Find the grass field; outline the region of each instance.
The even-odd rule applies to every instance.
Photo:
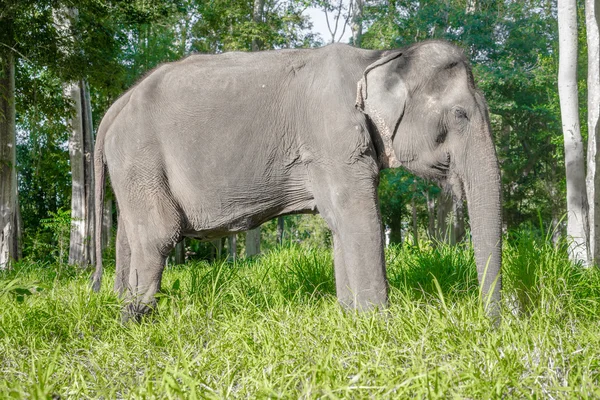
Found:
[[[504,298],[503,323],[494,330],[477,303],[478,289],[472,252],[466,247],[388,248],[387,253],[391,305],[385,312],[364,314],[344,313],[336,302],[333,278],[332,255],[327,251],[290,246],[273,251],[255,260],[232,263],[196,263],[166,269],[157,313],[140,324],[120,324],[121,302],[111,291],[114,271],[108,268],[100,294],[89,292],[89,274],[64,266],[44,266],[22,263],[12,271],[0,274],[0,398],[191,398],[475,398],[600,398],[600,272],[596,269],[583,269],[569,264],[563,250],[556,250],[544,241],[523,235],[512,238],[504,249]]]

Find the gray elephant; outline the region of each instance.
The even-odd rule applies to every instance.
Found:
[[[390,51],[371,51],[338,44],[321,48],[193,56],[158,67],[113,104],[99,126],[95,155],[97,264],[92,287],[98,291],[102,274],[100,235],[105,173],[107,167],[120,211],[117,236],[117,268],[115,289],[128,297],[124,318],[138,317],[152,309],[168,253],[183,236],[210,239],[251,229],[277,216],[294,213],[321,213],[333,233],[336,291],[340,304],[360,310],[386,306],[388,293],[377,190],[380,170],[402,166],[417,175],[449,185],[456,196],[467,200],[479,280],[490,313],[497,315],[500,297],[501,241],[501,182],[485,100],[475,86],[470,66],[461,49],[442,41],[429,41]]]

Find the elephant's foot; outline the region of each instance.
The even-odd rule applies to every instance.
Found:
[[[350,295],[338,296],[338,303],[347,311],[358,311],[359,313],[388,309],[388,301],[386,292],[376,292],[371,294],[368,296],[352,296]]]
[[[129,303],[124,307],[122,311],[121,322],[124,324],[131,322],[139,323],[146,317],[156,312],[156,303],[150,304],[133,303]]]

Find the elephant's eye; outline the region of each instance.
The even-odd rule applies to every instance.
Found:
[[[468,120],[468,116],[467,115],[466,110],[460,107],[457,107],[454,111],[454,112],[456,119],[461,120]]]
[[[448,132],[448,128],[445,122],[444,121],[440,121],[438,128],[438,133],[436,139],[436,143],[441,144],[442,142],[443,144],[446,139]]]

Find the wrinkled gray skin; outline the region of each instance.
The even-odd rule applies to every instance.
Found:
[[[106,114],[99,129],[96,151],[96,192],[97,250],[99,246],[105,163],[108,168],[120,212],[117,237],[117,272],[115,289],[127,295],[125,318],[137,318],[152,308],[168,253],[183,236],[210,239],[250,229],[281,214],[320,212],[333,232],[337,298],[346,307],[360,310],[387,306],[387,291],[382,228],[377,195],[380,169],[402,166],[420,176],[448,185],[457,197],[467,199],[478,273],[484,299],[489,299],[488,312],[497,316],[500,296],[501,238],[500,175],[491,133],[486,103],[475,87],[469,64],[459,48],[444,42],[430,41],[391,51],[371,51],[338,44],[316,49],[198,55],[160,66],[117,101]],[[99,289],[102,270],[100,253],[92,287]]]

